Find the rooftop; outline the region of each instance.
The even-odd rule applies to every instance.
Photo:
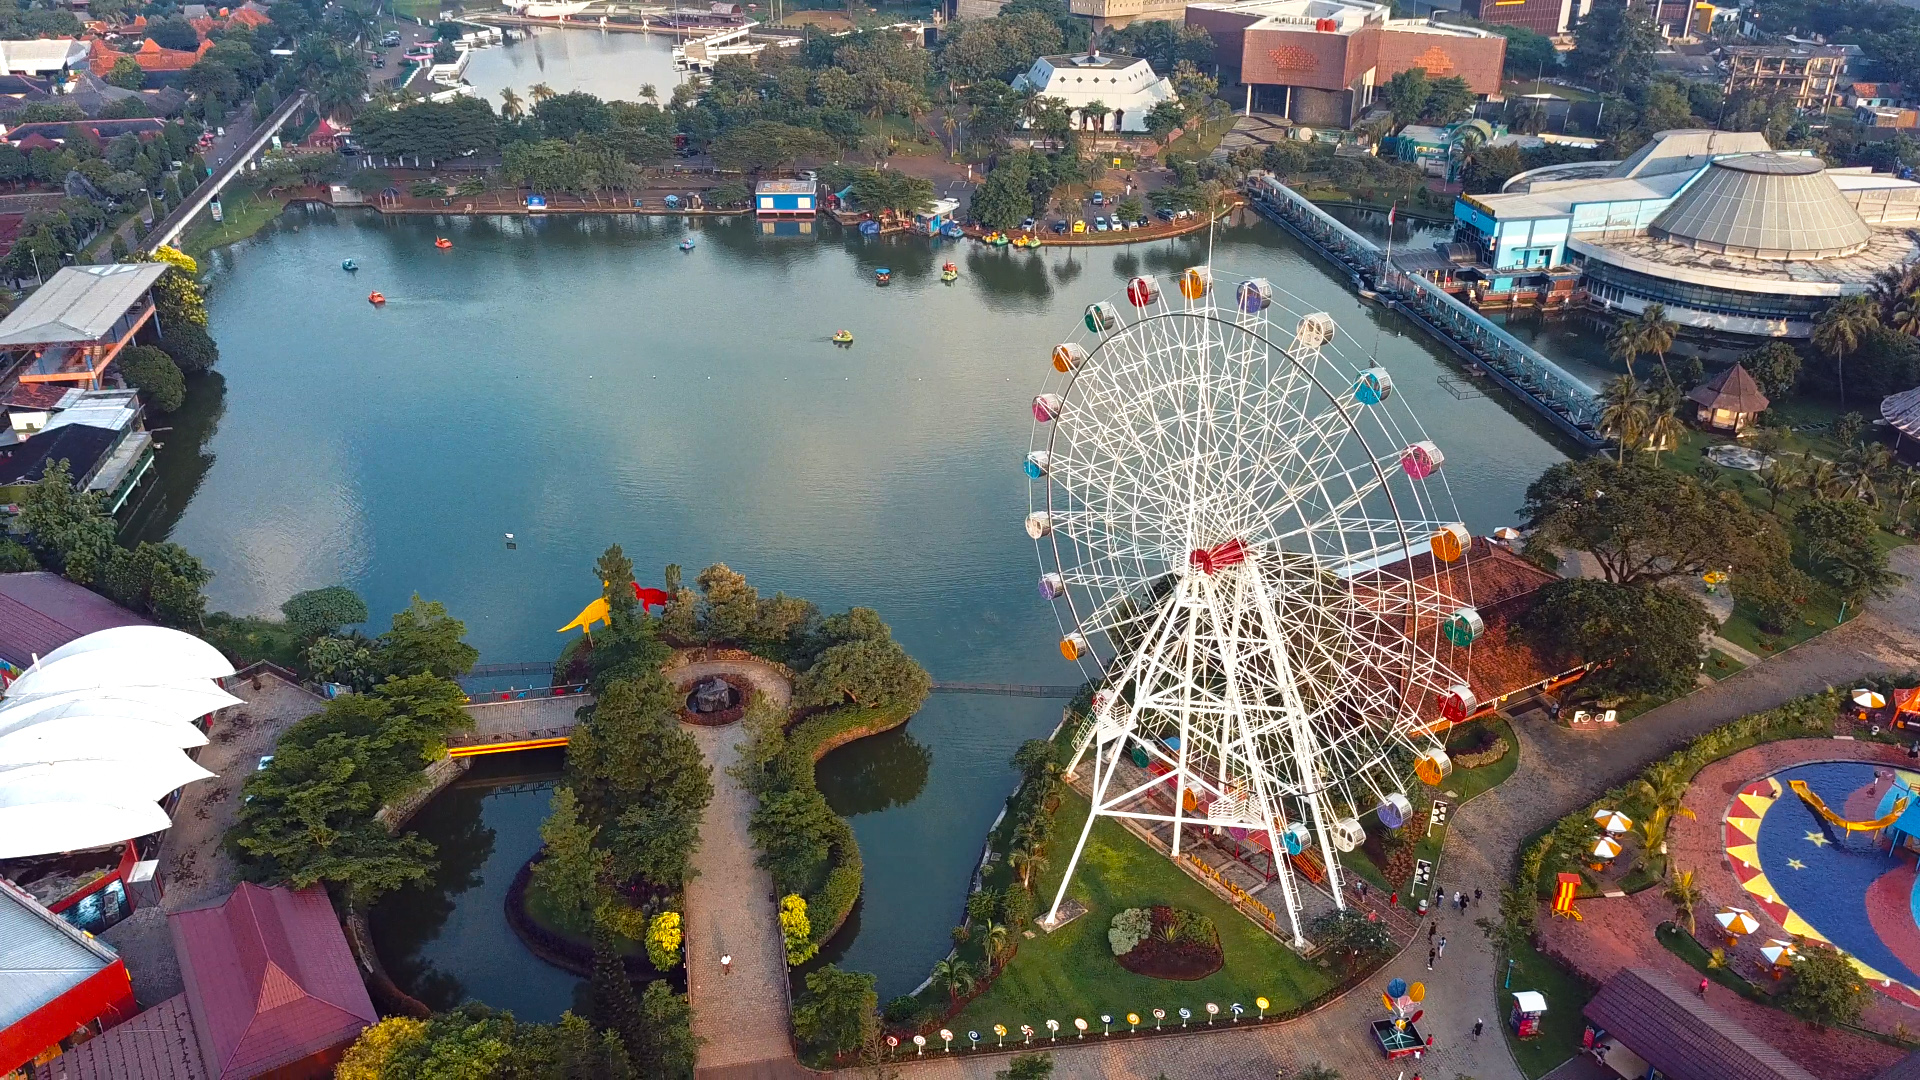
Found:
[[[1813,1080],[1812,1074],[1665,975],[1652,969],[1628,969],[1610,978],[1585,1008],[1585,1015],[1671,1080]]]
[[[815,182],[795,179],[773,179],[760,181],[756,187],[756,193],[761,195],[774,194],[813,194],[818,186]]]
[[[1765,153],[1718,159],[1684,188],[1648,227],[1649,236],[1683,247],[1762,260],[1817,260],[1852,254],[1866,248],[1873,232],[1825,171],[1825,162],[1812,156]]]
[[[298,891],[244,883],[218,904],[172,913],[169,922],[204,1065],[210,1077],[252,1077],[350,1041],[378,1019],[332,906],[323,889],[317,886]]]
[[[49,464],[62,460],[69,462],[71,475],[76,479],[90,478],[101,460],[120,437],[117,431],[81,424],[71,424],[46,431],[26,440],[0,449],[0,486],[37,483],[42,479]]]
[[[63,343],[86,343],[99,341],[169,268],[166,263],[127,263],[63,268],[0,321],[0,349]]]
[[[1357,0],[1207,0],[1188,6],[1205,10],[1228,12],[1253,19],[1245,29],[1272,30],[1316,30],[1323,20],[1332,20],[1332,33],[1351,34],[1366,25],[1387,22],[1391,9],[1386,5]]]
[[[116,962],[117,953],[58,918],[9,881],[0,878],[0,1031],[10,1027]]]
[[[151,625],[148,621],[82,586],[47,570],[17,573],[0,574],[0,659],[25,669],[37,658],[91,632],[129,625]]]
[[[31,1072],[32,1080],[207,1080],[185,993],[174,996],[62,1054]]]
[[[1741,363],[1736,363],[1690,392],[1687,399],[1705,407],[1744,413],[1760,413],[1771,404]]]

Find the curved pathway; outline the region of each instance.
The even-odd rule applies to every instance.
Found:
[[[702,819],[700,844],[692,859],[694,876],[686,888],[686,955],[693,1033],[703,1041],[696,1059],[696,1080],[783,1080],[810,1075],[797,1062],[789,1038],[787,965],[770,874],[755,864],[756,853],[747,829],[755,799],[728,772],[738,759],[737,745],[744,733],[735,725],[708,727],[683,724],[711,766],[714,795]],[[709,675],[739,676],[784,707],[791,701],[791,684],[770,665],[746,660],[696,662],[670,670],[667,677],[682,689]],[[722,970],[721,955],[731,955],[731,971]]]
[[[1509,879],[1521,841],[1706,730],[1751,712],[1872,674],[1913,669],[1920,654],[1920,546],[1893,551],[1891,565],[1907,578],[1895,593],[1841,627],[1608,731],[1580,731],[1544,723],[1515,723],[1523,754],[1513,777],[1457,810],[1436,878],[1447,890],[1481,888],[1487,897],[1482,911],[1436,917],[1440,932],[1449,938],[1446,954],[1431,973],[1417,944],[1388,964],[1377,982],[1396,976],[1429,984],[1422,1032],[1435,1038],[1434,1050],[1421,1062],[1389,1065],[1371,1041],[1368,1024],[1382,1015],[1372,982],[1306,1018],[1275,1026],[1122,1043],[1062,1043],[1054,1047],[1055,1080],[1211,1080],[1215,1078],[1271,1079],[1280,1066],[1292,1071],[1317,1062],[1340,1070],[1348,1080],[1390,1080],[1404,1072],[1444,1078],[1461,1073],[1479,1080],[1522,1080],[1499,1029],[1505,1017],[1496,952],[1472,921],[1491,910],[1499,890]],[[913,1070],[915,1075],[988,1079],[1007,1064],[1001,1055],[936,1060]],[[1470,1035],[1476,1018],[1488,1022],[1482,1038]]]

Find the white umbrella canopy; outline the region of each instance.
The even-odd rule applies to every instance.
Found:
[[[1800,957],[1792,942],[1775,939],[1770,939],[1768,945],[1760,949],[1761,955],[1771,964],[1778,965],[1787,965]]]
[[[1752,934],[1760,927],[1757,921],[1745,908],[1724,908],[1715,915],[1715,919],[1729,934],[1738,935]]]
[[[1593,850],[1593,855],[1598,858],[1605,859],[1611,859],[1618,856],[1622,850],[1622,845],[1611,837],[1603,836],[1596,843]]]
[[[53,796],[62,801],[79,799],[124,804],[154,802],[186,784],[215,776],[175,748],[133,758],[98,757],[0,767],[0,807]]]
[[[192,668],[192,677],[219,678],[234,674],[233,667],[217,649],[198,638],[184,632],[156,626],[135,625],[106,629],[82,636],[38,658],[40,664],[45,665],[86,653],[114,650],[123,650],[165,658],[185,672]]]
[[[121,687],[106,690],[90,689],[30,696],[10,694],[0,701],[0,733],[41,716],[51,718],[96,715],[132,716],[147,717],[157,722],[188,722],[223,708],[243,703],[241,699],[227,693],[210,680],[193,680],[178,685]]]
[[[207,745],[206,735],[190,724],[157,724],[135,719],[107,717],[88,717],[71,720],[49,720],[0,735],[0,768],[43,762],[97,758],[143,758],[147,755]]]
[[[1595,812],[1594,819],[1607,833],[1614,834],[1625,833],[1633,827],[1632,819],[1617,810],[1603,809]]]
[[[130,687],[179,685],[231,675],[232,667],[222,659],[218,665],[196,662],[190,656],[184,664],[179,656],[162,652],[131,649],[107,649],[82,652],[54,661],[36,663],[14,681],[9,690],[9,696],[29,696],[80,690],[98,690]]]
[[[1851,694],[1851,700],[1858,706],[1865,709],[1880,709],[1886,705],[1886,698],[1882,695],[1869,688],[1855,688]]]
[[[171,825],[168,816],[154,801],[124,805],[80,799],[59,799],[48,796],[40,801],[22,801],[15,805],[0,806],[0,860],[101,847],[163,830]]]

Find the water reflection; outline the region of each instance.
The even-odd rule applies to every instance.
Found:
[[[150,416],[148,421],[158,443],[154,464],[123,519],[123,535],[134,540],[168,535],[192,501],[216,459],[210,447],[226,407],[226,378],[216,370],[188,379],[185,403],[172,414]]]
[[[857,741],[833,752],[831,767],[820,774],[822,792],[835,812],[848,818],[914,802],[925,787],[932,758],[931,752],[903,727]]]

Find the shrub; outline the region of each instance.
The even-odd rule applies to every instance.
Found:
[[[164,336],[159,343],[159,348],[171,356],[184,374],[198,374],[211,369],[219,359],[218,347],[204,327],[182,319],[164,327]]]
[[[683,941],[682,918],[678,912],[666,911],[654,916],[648,928],[645,943],[650,961],[656,970],[664,972],[680,964]]]
[[[796,966],[813,957],[818,951],[818,946],[811,941],[812,932],[805,899],[798,895],[790,894],[781,900],[778,913],[778,919],[782,930],[789,966]]]
[[[1198,913],[1176,908],[1172,913],[1172,924],[1175,929],[1177,939],[1205,945],[1216,945],[1218,940],[1217,930],[1211,919]]]
[[[1001,921],[1016,932],[1025,929],[1034,917],[1034,903],[1032,895],[1028,890],[1015,886],[1008,889],[1002,900],[1001,911]]]
[[[1121,956],[1129,953],[1148,937],[1152,928],[1152,915],[1150,910],[1145,908],[1128,908],[1113,916],[1108,934],[1110,946],[1115,956]]]

